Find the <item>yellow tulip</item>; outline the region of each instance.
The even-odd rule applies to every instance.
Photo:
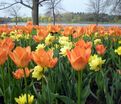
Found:
[[[37,48],[36,46],[36,51],[38,51],[40,49],[44,49],[45,47],[45,45],[43,44],[38,44]]]
[[[102,67],[103,63],[104,65],[105,60],[101,60],[103,59],[97,55],[92,55],[94,56],[91,56],[89,60],[90,70],[99,71]]]
[[[43,71],[44,73],[44,68],[42,68],[42,67],[38,65],[39,66],[35,66],[33,70],[32,77],[38,79],[36,80],[40,80],[44,75]]]
[[[121,55],[121,46],[119,47],[116,49],[115,48],[115,53],[118,53],[116,54]]]
[[[95,39],[94,41],[94,45],[101,44],[101,42],[102,44],[101,39]]]
[[[52,36],[50,33],[45,39],[45,43],[46,45],[50,45],[55,39],[55,36]]]
[[[20,94],[22,95],[18,97],[20,98],[15,98],[16,103],[19,104],[26,104],[27,103],[26,94]],[[34,100],[34,96],[29,94],[28,95],[28,104],[32,104]]]

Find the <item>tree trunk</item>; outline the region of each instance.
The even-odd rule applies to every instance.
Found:
[[[16,26],[18,22],[18,20],[17,15],[15,18]]]
[[[99,14],[97,13],[93,16],[95,16],[95,21],[97,26],[98,26],[99,20]]]
[[[56,21],[55,12],[55,8],[53,6],[53,24],[54,26]]]
[[[98,27],[99,18],[98,16],[96,19],[96,24]]]
[[[33,0],[32,15],[33,26],[34,25],[39,25],[39,0]]]

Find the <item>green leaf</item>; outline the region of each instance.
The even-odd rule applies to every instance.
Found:
[[[67,96],[55,94],[57,95],[55,95],[56,97],[57,98],[63,102],[65,104],[77,104],[73,101],[75,100],[73,100]]]

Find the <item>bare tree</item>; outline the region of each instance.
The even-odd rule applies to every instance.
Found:
[[[106,4],[108,5],[106,6],[111,6],[111,13],[120,14],[121,14],[121,0],[107,0]]]
[[[105,5],[106,1],[107,0],[90,0],[88,6],[90,8],[88,8],[90,12],[93,12],[95,21],[96,21],[97,26],[99,21],[101,14],[103,14],[105,12],[106,8],[106,3]]]
[[[13,2],[7,2],[9,1],[5,2],[0,2],[0,10],[6,9],[13,6],[17,4],[20,4],[32,10],[32,20],[34,25],[38,25],[39,23],[39,5],[42,6],[42,3],[50,0],[13,0]]]
[[[61,8],[61,5],[60,4],[62,0],[50,0],[50,1],[46,3],[47,9],[46,15],[47,14],[52,15],[53,19],[53,23],[55,26],[56,20],[56,15],[60,14],[59,13],[59,10],[64,8]]]
[[[17,5],[18,6],[13,6],[8,9],[7,12],[16,19],[15,20],[16,26],[18,23],[18,18],[20,15],[19,10],[20,12],[21,7]]]

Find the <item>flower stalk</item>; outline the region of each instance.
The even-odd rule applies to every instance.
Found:
[[[82,71],[78,71],[78,81],[77,88],[78,86],[77,91],[77,104],[81,104],[81,96],[82,84]]]
[[[4,99],[4,103],[7,104],[7,100],[6,97],[7,99],[5,92],[5,75],[3,66],[1,66],[1,70],[2,78],[3,92]]]
[[[26,75],[25,68],[23,69],[24,71],[24,75],[25,87],[25,91],[26,95],[27,103],[28,104],[28,90],[27,86],[28,88],[27,83]]]

